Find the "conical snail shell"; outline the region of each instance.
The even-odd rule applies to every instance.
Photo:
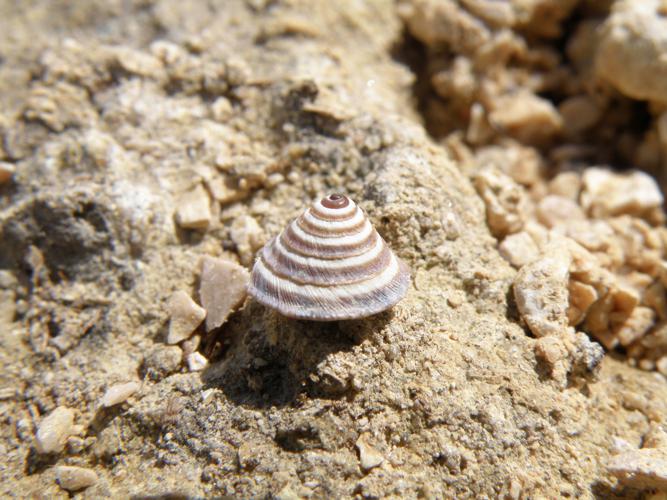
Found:
[[[263,248],[254,266],[249,292],[256,300],[288,317],[321,321],[328,321],[366,317],[390,308],[406,295],[410,280],[410,274],[406,264],[396,257],[368,220],[364,212],[350,199],[342,195],[333,194],[315,203]]]

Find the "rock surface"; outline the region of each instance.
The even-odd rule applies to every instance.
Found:
[[[80,494],[92,498],[171,497],[300,498],[646,498],[648,482],[620,482],[608,465],[621,453],[655,441],[653,429],[667,418],[664,360],[667,355],[667,240],[661,190],[667,177],[667,121],[661,79],[663,6],[656,1],[599,2],[564,0],[401,0],[285,2],[262,1],[90,0],[17,2],[0,0],[0,162],[12,178],[0,184],[0,338],[1,496],[63,497],[52,467],[94,467],[98,479]],[[343,192],[357,201],[415,277],[407,297],[389,312],[362,320],[321,324],[288,320],[250,300],[239,306],[255,251],[315,199],[331,192]],[[176,290],[195,291],[202,285],[201,303],[213,319],[207,330],[175,345],[165,345],[170,319],[169,298]],[[141,398],[100,410],[100,397],[111,384],[141,379]],[[34,453],[35,437],[57,407],[76,414],[43,447],[54,452]],[[654,474],[637,462],[624,462],[620,475]],[[202,258],[224,263],[224,273],[202,272]]]

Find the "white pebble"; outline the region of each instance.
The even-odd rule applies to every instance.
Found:
[[[171,317],[167,339],[167,344],[176,344],[191,337],[196,328],[199,326],[206,316],[206,310],[196,304],[186,292],[180,290],[173,293],[169,301],[169,308]]]
[[[206,229],[209,225],[212,218],[209,195],[200,183],[197,187],[181,195],[177,202],[176,219],[179,225],[184,228],[193,229]]]
[[[69,408],[61,406],[56,408],[53,412],[43,419],[40,424],[37,432],[35,445],[38,453],[52,453],[62,451],[69,436],[73,434],[74,426],[74,411]]]
[[[662,356],[656,363],[656,367],[657,369],[662,375],[667,376],[667,356]]]
[[[380,465],[385,460],[381,453],[368,443],[366,435],[361,435],[357,441],[356,445],[359,451],[361,468],[365,471],[368,471]]]
[[[70,491],[76,491],[87,488],[95,484],[98,480],[98,476],[93,470],[81,467],[73,466],[55,466],[56,479],[59,485],[64,489]]]
[[[197,352],[193,352],[187,356],[187,361],[188,367],[191,372],[204,370],[203,369],[207,366],[208,362],[207,358],[202,355],[201,353]]]
[[[110,407],[124,402],[132,395],[139,390],[140,384],[135,381],[131,382],[114,385],[107,389],[101,400],[101,407]]]

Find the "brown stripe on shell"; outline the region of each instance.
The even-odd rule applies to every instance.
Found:
[[[288,249],[304,256],[321,258],[325,260],[330,259],[337,259],[359,255],[367,251],[373,247],[379,237],[378,233],[373,229],[366,240],[359,243],[336,246],[327,247],[320,245],[315,245],[300,238],[295,234],[291,223],[279,236],[282,244]]]
[[[332,269],[327,267],[327,263],[332,261],[324,261],[320,265],[314,264],[304,266],[296,262],[287,254],[283,252],[275,245],[275,238],[262,249],[261,257],[267,268],[277,275],[296,283],[316,285],[347,284],[363,281],[371,278],[379,273],[391,263],[391,251],[382,239],[382,250],[371,262]]]
[[[366,220],[364,217],[357,225],[341,228],[333,228],[324,230],[313,225],[302,215],[297,220],[298,225],[305,232],[314,236],[331,238],[356,234],[362,229]]]
[[[345,297],[335,297],[330,302],[314,298],[307,295],[290,292],[281,289],[271,282],[264,279],[260,273],[253,273],[252,282],[249,289],[249,293],[264,305],[275,309],[286,316],[298,319],[307,319],[319,321],[332,321],[359,318],[369,316],[390,308],[403,298],[409,285],[409,271],[406,265],[398,259],[398,270],[391,282],[379,289],[374,289],[364,294]]]
[[[356,214],[356,210],[350,213],[345,213],[345,210],[340,210],[340,214],[335,212],[331,213],[319,212],[317,205],[313,205],[310,209],[311,214],[315,217],[321,220],[326,221],[343,221],[351,218]]]

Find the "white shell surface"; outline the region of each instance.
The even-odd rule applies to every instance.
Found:
[[[254,266],[249,292],[256,300],[288,317],[321,321],[328,321],[366,317],[388,309],[404,297],[409,286],[410,276],[408,268],[390,249],[373,227],[361,209],[350,199],[341,195],[331,195],[315,203],[263,248]]]

